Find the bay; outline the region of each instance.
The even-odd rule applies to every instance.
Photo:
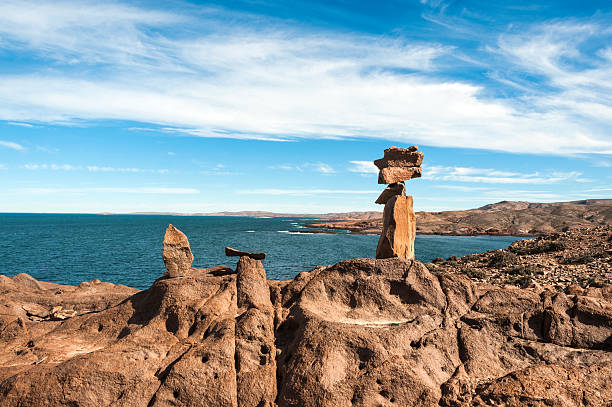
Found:
[[[0,214],[0,274],[11,275],[26,273],[40,280],[72,285],[96,279],[145,289],[165,272],[161,255],[164,230],[171,222],[188,236],[195,259],[192,266],[201,268],[225,265],[234,268],[238,258],[225,257],[224,246],[230,246],[240,250],[267,252],[267,257],[263,262],[269,279],[280,280],[291,279],[300,272],[310,270],[317,265],[326,265],[350,258],[374,257],[378,236],[368,235],[294,233],[305,218],[198,217],[155,215],[10,214]],[[509,236],[436,236],[426,235],[415,238],[416,259],[427,263],[436,257],[459,256],[507,247],[512,242],[520,238]]]

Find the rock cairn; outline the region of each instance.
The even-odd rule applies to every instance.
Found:
[[[389,184],[375,202],[385,205],[383,216],[383,229],[377,246],[376,255],[377,259],[397,257],[407,259],[414,259],[414,241],[416,233],[416,220],[413,205],[413,196],[406,196],[404,181],[421,177],[421,166],[423,159],[423,153],[418,150],[418,145],[407,148],[392,147],[384,151],[384,157],[373,162],[380,169],[378,181],[379,184]]]

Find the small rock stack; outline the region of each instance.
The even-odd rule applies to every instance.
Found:
[[[407,259],[414,259],[414,241],[416,233],[416,220],[413,205],[413,196],[406,196],[404,181],[421,177],[421,166],[423,159],[423,153],[418,150],[418,145],[407,148],[392,147],[384,151],[384,157],[373,162],[380,169],[378,181],[379,184],[389,184],[375,202],[385,205],[383,216],[383,227],[377,248],[376,255],[377,259],[397,257]]]

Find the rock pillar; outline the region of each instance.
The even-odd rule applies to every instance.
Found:
[[[416,219],[413,207],[413,196],[406,196],[404,182],[421,176],[421,165],[423,158],[423,153],[418,151],[418,146],[412,146],[406,149],[394,147],[385,150],[383,158],[373,162],[380,170],[378,184],[389,184],[376,201],[376,203],[385,205],[383,216],[383,226],[381,235],[377,246],[376,255],[378,259],[397,257],[407,259],[414,259],[414,241],[416,234]]]
[[[167,229],[164,236],[162,257],[169,277],[178,277],[187,275],[190,271],[194,257],[190,249],[190,245],[185,234],[170,224]]]
[[[414,241],[416,233],[416,223],[415,214],[413,208],[413,196],[408,196],[397,195],[389,199],[385,205],[383,216],[383,229],[378,244],[376,252],[376,258],[387,258],[398,257],[406,259],[414,259]]]
[[[236,280],[238,313],[236,321],[235,362],[238,394],[237,395],[238,407],[274,407],[277,390],[276,377],[276,356],[274,326],[274,311],[270,298],[270,292],[266,279],[266,274],[261,262],[248,256],[241,256],[236,269]]]

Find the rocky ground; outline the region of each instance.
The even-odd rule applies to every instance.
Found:
[[[598,287],[612,283],[612,226],[600,226],[588,228],[573,228],[566,232],[545,234],[535,239],[520,240],[515,242],[506,249],[492,251],[484,253],[446,259],[438,258],[426,265],[433,272],[447,272],[464,274],[476,281],[499,285],[510,284],[526,287],[536,285],[548,285],[561,289],[573,285],[583,288]]]
[[[510,249],[436,263],[433,273],[420,262],[397,259],[355,259],[316,268],[289,281],[267,281],[261,262],[242,256],[236,268],[192,269],[183,275],[161,277],[146,291],[95,281],[72,287],[39,282],[28,276],[0,277],[0,406],[297,406],[612,406],[612,287],[603,281],[610,276],[610,228],[598,228],[588,231],[575,231],[514,244]],[[503,279],[514,276],[512,267],[542,265],[543,273],[532,273],[537,284],[501,285]],[[560,278],[578,279],[578,269],[588,274],[582,288]]]
[[[434,212],[416,212],[418,234],[465,235],[497,235],[536,236],[547,233],[559,232],[572,227],[585,227],[601,225],[612,225],[612,199],[593,199],[580,201],[551,203],[537,203],[505,201],[470,210]],[[305,223],[305,226],[335,233],[380,234],[382,227],[382,214],[375,216],[370,211],[362,217],[357,212],[351,216],[324,218],[320,221]]]

